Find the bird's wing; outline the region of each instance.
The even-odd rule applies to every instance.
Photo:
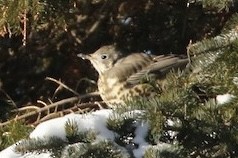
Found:
[[[185,68],[188,62],[188,59],[186,58],[181,58],[180,56],[172,55],[162,55],[158,56],[155,56],[153,59],[154,62],[150,64],[146,67],[144,68],[140,71],[131,75],[127,80],[128,83],[134,85],[143,82],[149,81],[155,79],[161,79],[165,77],[167,73],[171,71],[173,69],[178,70],[176,69],[181,69]]]
[[[117,81],[124,82],[128,80],[126,79],[134,74],[138,73],[145,67],[146,67],[153,62],[153,59],[149,55],[141,53],[137,53],[130,55],[118,61],[117,62],[114,66],[113,68],[112,68],[104,74],[109,78],[116,78],[119,80]]]

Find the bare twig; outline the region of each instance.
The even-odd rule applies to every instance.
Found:
[[[47,106],[47,103],[43,102],[45,101],[37,100],[37,103],[44,105],[42,106]]]
[[[24,10],[23,19],[23,41],[22,39],[23,43],[23,46],[26,46],[27,36],[27,9]]]
[[[190,52],[189,52],[192,44],[192,40],[190,40],[188,45],[187,48],[187,56],[189,61],[189,65],[191,65],[191,57]]]
[[[74,94],[79,96],[80,94],[75,91],[67,86],[68,85],[63,84],[62,82],[50,77],[46,77],[46,80],[52,81],[58,84],[64,88],[68,90]]]
[[[82,113],[91,109],[99,108],[99,105],[98,105],[94,103],[82,103],[78,104],[79,103],[81,99],[99,96],[99,92],[95,92],[84,94],[81,95],[61,82],[55,79],[48,77],[47,76],[46,80],[49,80],[59,84],[59,87],[62,87],[77,95],[77,96],[61,100],[56,102],[52,102],[52,100],[48,100],[50,104],[47,104],[46,102],[39,100],[36,102],[44,106],[43,107],[31,106],[24,107],[13,110],[11,111],[14,112],[21,112],[14,119],[1,123],[0,122],[0,127],[8,124],[13,120],[17,121],[18,120],[26,119],[33,116],[37,116],[37,117],[33,124],[35,125],[49,119],[59,117],[69,113],[76,112],[78,112],[77,111]],[[78,103],[72,107],[67,108],[61,107],[69,103]],[[1,88],[0,90],[11,100],[11,99]],[[60,110],[58,110],[59,106],[61,106]],[[15,104],[14,104],[16,108],[17,108]],[[51,109],[55,108],[54,109],[54,110]]]
[[[65,99],[64,99],[49,105],[45,107],[41,108],[38,110],[33,111],[19,116],[13,120],[19,120],[24,119],[31,116],[42,113],[42,112],[54,107],[57,106],[63,105],[67,103],[74,102],[80,99],[77,97],[73,97]],[[2,123],[0,123],[0,127],[5,125],[9,123],[9,121]]]
[[[104,20],[108,17],[108,13],[110,6],[111,1],[109,1],[107,0],[100,9],[100,14],[98,14],[98,20],[94,22],[91,26],[89,30],[85,31],[87,32],[86,37],[87,38],[91,36],[92,34],[96,32],[103,21]]]
[[[1,88],[0,87],[0,91],[8,98],[6,99],[9,99],[12,104],[16,109],[17,107],[17,106],[11,97]]]
[[[37,124],[41,122],[46,119],[50,119],[51,117],[55,116],[54,119],[56,116],[60,116],[62,115],[57,114],[61,112],[66,113],[78,111],[82,112],[87,111],[90,109],[98,107],[98,105],[94,103],[84,103],[78,104],[70,108],[60,111],[58,111],[50,112],[50,109],[65,105],[65,104],[70,103],[76,102],[84,98],[95,96],[99,96],[98,92],[94,92],[92,93],[91,93],[83,95],[77,97],[73,97],[61,100],[57,102],[52,103],[48,105],[46,103],[42,101],[38,101],[38,103],[40,103],[45,106],[43,107],[39,107],[33,106],[20,108],[20,109],[14,111],[17,112],[27,110],[35,110],[21,115],[17,115],[13,120],[16,120],[14,121],[25,119],[32,116],[37,115],[37,118],[34,124]],[[0,123],[0,127],[8,124],[12,121],[10,120],[2,123]],[[41,117],[42,113],[44,112],[47,111],[47,115],[42,118]],[[49,115],[51,116],[48,116]]]
[[[85,77],[86,78],[81,78],[78,83],[79,84],[83,81],[85,81],[94,85],[98,85],[97,84],[94,80],[89,79]]]
[[[18,108],[10,111],[13,112],[19,112],[29,110],[38,110],[41,108],[33,105],[31,106],[29,106]]]
[[[45,107],[49,106],[46,104],[48,103],[43,102],[45,101],[37,100],[37,103],[39,103],[43,105]],[[48,115],[50,113],[50,109],[48,109],[47,112]]]

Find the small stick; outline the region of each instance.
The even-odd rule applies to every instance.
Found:
[[[68,90],[74,94],[79,96],[80,94],[75,91],[74,90],[70,88],[66,85],[59,81],[55,79],[50,77],[46,77],[46,80],[52,81],[58,84],[64,88]]]

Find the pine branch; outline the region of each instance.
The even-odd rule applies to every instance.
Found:
[[[47,140],[41,139],[27,139],[23,140],[16,145],[15,149],[16,151],[21,153],[34,152],[36,151],[41,152],[48,151],[52,151],[57,154],[60,155],[62,149],[66,144],[66,142],[60,138],[56,137],[52,137]]]
[[[190,0],[187,2],[191,4],[202,5],[203,8],[212,13],[218,13],[224,11],[228,12],[229,10],[230,9],[234,7],[234,3],[236,3],[236,1],[234,0]]]
[[[211,39],[206,39],[200,42],[193,44],[187,48],[189,53],[194,55],[198,55],[205,52],[211,51],[215,51],[219,49],[224,48],[234,43],[234,42],[238,40],[238,28],[233,28],[233,29],[228,32],[229,33],[219,35]]]

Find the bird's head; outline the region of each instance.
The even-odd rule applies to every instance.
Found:
[[[87,55],[83,54],[78,54],[78,57],[81,57],[82,59],[86,59],[90,61],[99,74],[99,75],[104,73],[106,71],[112,68],[117,61],[122,57],[122,53],[118,50],[112,45],[107,45],[109,46],[104,46],[100,48],[95,52],[91,54]]]

